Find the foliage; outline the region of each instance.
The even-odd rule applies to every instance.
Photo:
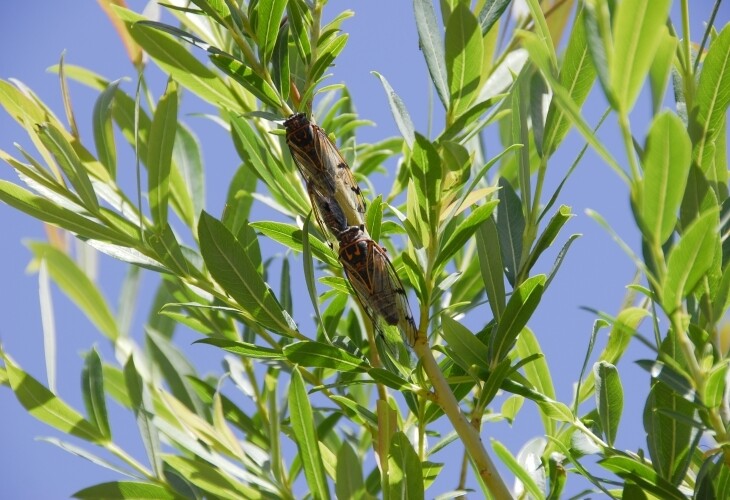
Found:
[[[0,153],[25,185],[0,181],[0,200],[130,267],[128,287],[135,288],[140,267],[160,274],[161,282],[141,346],[59,239],[29,245],[44,284],[53,281],[84,312],[114,348],[117,360],[103,360],[95,349],[86,354],[82,375],[85,411],[72,408],[56,393],[52,368],[46,388],[3,351],[0,377],[31,415],[60,431],[105,449],[119,460],[113,464],[85,448],[53,438],[52,443],[120,473],[124,478],[77,491],[77,498],[301,498],[303,483],[312,498],[421,498],[446,466],[430,458],[439,449],[464,445],[484,496],[558,498],[569,479],[612,497],[726,498],[730,460],[727,337],[722,325],[730,300],[726,110],[730,101],[730,27],[709,27],[699,46],[690,41],[688,0],[681,1],[682,30],[669,21],[670,0],[526,1],[528,15],[512,19],[507,0],[441,1],[413,0],[414,18],[428,71],[445,116],[442,130],[429,138],[416,129],[401,98],[378,73],[401,135],[373,144],[355,144],[356,129],[363,124],[344,85],[325,85],[327,71],[349,40],[341,25],[353,12],[344,11],[323,24],[324,0],[264,0],[245,2],[195,0],[165,4],[173,21],[162,23],[121,7],[106,5],[140,75],[135,96],[85,69],[59,64],[59,78],[76,80],[100,91],[93,115],[94,145],[80,143],[68,94],[64,92],[67,127],[29,88],[0,81],[0,105],[28,132],[37,152]],[[562,188],[586,149],[591,147],[625,184],[642,242],[642,255],[627,250],[641,276],[621,310],[598,314],[573,402],[558,402],[536,332],[527,327],[577,235],[566,236],[562,230],[572,216],[570,206],[557,205]],[[398,170],[390,191],[374,198],[367,213],[367,230],[385,246],[402,281],[414,292],[420,339],[409,353],[392,338],[384,345],[355,301],[336,256],[309,220],[311,206],[284,142],[280,121],[297,111],[309,112],[336,141],[360,182],[397,158]],[[189,91],[215,108],[242,160],[221,215],[205,212],[204,173],[198,142],[179,117],[178,102]],[[642,417],[647,436],[647,450],[614,448],[623,414],[623,385],[617,365],[632,340],[644,342],[656,355],[639,362],[652,385]],[[284,257],[278,294],[267,281],[273,261],[261,249],[262,238],[302,254],[308,291],[318,319],[316,331],[303,331],[293,319],[289,260]],[[491,420],[516,420],[524,403],[535,403],[544,425],[516,456],[494,438],[492,450],[504,466],[498,470],[484,445]],[[200,342],[219,348],[227,371],[217,379],[200,377],[174,341],[178,324],[200,332]],[[129,455],[113,436],[106,405],[109,397],[134,414],[148,455],[144,463]],[[553,193],[543,192],[555,173],[551,159],[573,128],[587,144]],[[136,192],[125,192],[118,184],[119,141],[134,148],[140,179]],[[632,130],[629,119],[648,78],[654,116],[647,131]],[[146,85],[143,52],[170,77],[164,94],[157,100]],[[600,123],[591,125],[580,109],[592,89],[603,94],[610,106]],[[625,162],[595,132],[608,115],[623,133]],[[253,220],[253,197],[278,210],[289,222]],[[475,314],[485,297],[492,316],[474,334],[462,320]],[[499,132],[504,150],[485,158],[485,128]],[[221,389],[228,376],[252,404],[245,409]],[[558,254],[548,275],[533,273],[548,249]],[[597,356],[592,350],[599,332],[609,329],[607,346]],[[498,471],[508,469],[520,482],[512,493]],[[671,81],[676,111],[660,110]],[[445,416],[456,433],[440,433],[433,425]],[[651,325],[653,340],[639,333],[641,322]],[[450,485],[455,495],[468,486],[463,479]],[[509,394],[499,409],[494,403],[499,390]],[[42,293],[41,310],[48,313],[50,296]],[[378,458],[374,467],[362,459],[371,453]],[[592,217],[612,232],[598,213]]]

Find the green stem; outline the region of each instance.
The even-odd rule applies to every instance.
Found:
[[[701,402],[705,400],[704,393],[706,377],[695,355],[694,345],[688,335],[681,321],[682,309],[679,305],[670,316],[670,321],[678,343],[686,361],[698,395]],[[706,408],[708,419],[715,433],[715,440],[722,447],[724,458],[726,465],[730,466],[730,447],[728,447],[728,440],[729,436],[719,412],[719,408]]]
[[[413,347],[432,385],[437,399],[437,403],[446,415],[466,448],[480,476],[496,500],[513,498],[510,491],[499,474],[481,439],[479,432],[474,428],[463,413],[451,389],[445,379],[438,365],[428,344],[426,336],[420,335]]]
[[[632,137],[628,115],[623,111],[619,113],[619,123],[630,168],[633,180],[635,182],[639,180],[641,176],[636,159],[636,154]]]

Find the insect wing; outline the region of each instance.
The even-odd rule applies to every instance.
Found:
[[[379,333],[383,335],[388,326],[397,326],[407,343],[413,347],[417,337],[417,329],[408,302],[405,290],[383,248],[372,240],[364,236],[361,231],[355,238],[349,230],[343,234],[343,239],[340,243],[340,258],[347,277],[357,297]]]
[[[286,140],[295,163],[305,181],[308,185],[313,184],[325,195],[332,195],[336,188],[336,180],[333,172],[327,172],[321,159],[317,143],[320,139],[314,127],[304,114],[295,114],[284,122],[286,130]]]
[[[349,225],[357,226],[362,224],[366,206],[364,198],[351,170],[339,151],[326,134],[320,127],[313,125],[312,127],[316,138],[315,143],[324,171],[334,178],[335,186],[334,196],[341,205],[346,214]]]
[[[308,182],[307,188],[315,217],[323,234],[328,240],[330,247],[334,249],[333,242],[335,237],[347,228],[347,220],[339,205],[330,197],[319,192],[313,184]]]

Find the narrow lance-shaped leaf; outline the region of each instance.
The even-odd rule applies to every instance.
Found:
[[[494,367],[507,356],[517,337],[527,323],[540,301],[546,280],[545,275],[537,275],[526,280],[514,291],[506,307],[501,320],[498,325],[496,333],[490,340],[490,365]]]
[[[98,158],[100,162],[108,171],[113,180],[116,178],[117,159],[116,156],[116,147],[113,130],[112,119],[113,115],[112,110],[114,99],[120,80],[116,80],[108,85],[106,89],[100,94],[94,106],[93,115],[93,125],[94,139]]]
[[[308,341],[291,343],[284,347],[283,351],[286,358],[293,363],[308,367],[330,368],[341,372],[358,371],[363,371],[368,368],[368,364],[363,359],[359,358],[340,348],[333,345],[320,342]]]
[[[99,208],[99,204],[86,168],[73,148],[64,135],[53,125],[49,123],[37,125],[37,131],[41,140],[45,147],[49,150],[56,160],[73,186],[85,207],[92,212],[98,212]]]
[[[124,8],[112,6],[113,10],[125,24],[129,33],[137,44],[145,50],[165,72],[171,75],[174,80],[206,101],[216,106],[223,106],[233,112],[245,112],[229,87],[222,82],[219,75],[209,69],[202,63],[188,50],[166,33],[150,26],[137,23],[146,19],[142,16]]]
[[[414,10],[419,40],[419,44],[424,56],[429,72],[437,93],[445,109],[449,108],[449,89],[443,42],[436,19],[435,11],[431,0],[414,0]]]
[[[64,292],[86,315],[102,333],[112,340],[116,339],[119,335],[116,321],[99,289],[68,255],[51,245],[32,241],[29,245],[34,254],[45,261],[49,272],[54,281]]]
[[[690,155],[691,143],[683,123],[674,113],[665,112],[656,117],[650,128],[643,160],[644,168],[644,179],[642,183],[641,213],[644,227],[652,243],[658,247],[664,244],[674,230],[680,205],[684,194],[690,167]]]
[[[672,0],[624,0],[618,3],[613,24],[613,47],[614,51],[610,65],[610,75],[611,85],[619,106],[619,112],[628,113],[632,108],[638,96],[655,55],[658,46],[661,41],[661,28],[666,24]]]
[[[146,164],[148,168],[148,183],[151,215],[157,227],[163,227],[167,224],[168,212],[168,206],[170,191],[170,179],[172,154],[177,128],[178,99],[177,86],[174,81],[169,80],[165,93],[160,100],[153,116],[148,143],[147,159]]]
[[[3,355],[5,367],[10,385],[22,406],[34,417],[60,431],[88,441],[97,443],[106,441],[106,439],[93,424],[86,420],[74,409],[68,405],[18,366],[9,356]]]
[[[104,390],[104,383],[101,360],[96,349],[92,349],[86,356],[84,367],[82,374],[82,385],[84,401],[90,422],[98,428],[100,433],[108,439],[111,439],[111,431],[109,423]]]
[[[593,370],[595,378],[596,398],[596,403],[601,423],[607,442],[611,447],[614,444],[623,408],[623,391],[618,372],[615,366],[602,360],[594,365]]]
[[[239,304],[250,320],[279,333],[290,336],[296,328],[282,309],[272,291],[264,281],[239,243],[222,223],[203,211],[198,227],[198,236],[200,241],[201,253],[210,272],[223,289]]]
[[[586,40],[585,24],[583,20],[586,10],[581,10],[574,23],[560,70],[559,81],[564,86],[574,103],[578,106],[582,105],[591,89],[595,80],[596,71],[590,57]],[[569,130],[571,122],[564,114],[553,98],[550,104],[545,123],[543,149],[545,156],[551,156],[560,144]]]
[[[711,267],[715,249],[719,239],[717,210],[710,210],[697,218],[687,229],[670,253],[667,264],[667,273],[662,288],[661,304],[666,312],[671,312],[681,306],[681,300],[694,290],[700,280]]]
[[[258,45],[261,52],[261,65],[267,65],[275,46],[283,13],[287,4],[287,0],[271,0],[269,1],[259,2],[257,30]]]
[[[478,93],[481,75],[482,55],[483,49],[480,30],[476,19],[466,3],[459,2],[450,15],[446,28],[445,37],[445,53],[448,83],[451,98],[450,103],[449,113],[454,119],[467,110]]]
[[[442,173],[441,159],[434,145],[426,138],[416,133],[416,140],[411,158],[411,169],[420,204],[420,209],[423,217],[428,223],[432,233],[435,232],[438,219],[438,214],[435,209],[441,197]]]
[[[342,499],[349,498],[359,498],[365,496],[365,484],[363,478],[363,473],[362,464],[360,458],[347,440],[343,440],[342,444],[337,454],[337,461],[335,483],[335,492],[338,498]]]
[[[330,499],[329,488],[327,483],[314,422],[314,417],[301,374],[297,367],[292,372],[289,396],[289,407],[292,428],[308,485],[313,497],[321,499]]]
[[[392,498],[411,499],[416,500],[423,499],[425,494],[424,490],[423,471],[422,463],[406,435],[401,432],[397,432],[390,438],[390,447],[388,451],[388,496]]]
[[[205,174],[203,167],[201,150],[197,139],[189,129],[180,123],[178,127],[173,152],[173,168],[170,179],[170,186],[173,203],[178,202],[181,217],[189,227],[194,227],[196,219],[205,206]]]
[[[114,481],[99,484],[79,490],[72,495],[75,499],[88,500],[103,498],[150,500],[174,500],[180,497],[173,492],[161,485],[149,483],[130,481]]]
[[[160,440],[158,430],[152,423],[153,411],[152,401],[148,390],[134,363],[134,359],[131,355],[125,364],[123,372],[125,385],[126,389],[125,393],[129,398],[131,407],[134,413],[142,441],[149,460],[156,474],[161,474],[162,470],[162,462],[160,453]]]
[[[676,54],[676,48],[678,43],[678,39],[670,33],[668,27],[664,26],[661,30],[660,41],[649,71],[650,84],[652,95],[652,110],[654,115],[658,114],[664,101],[667,86]]]
[[[503,13],[506,8],[510,3],[511,0],[486,0],[482,8],[479,13],[478,18],[481,29],[482,35],[485,35],[497,21]]]
[[[489,301],[489,305],[496,320],[500,321],[501,317],[506,305],[506,298],[504,282],[504,275],[499,237],[497,227],[493,217],[490,217],[484,221],[476,232],[477,248],[481,274]]]
[[[499,180],[499,203],[496,216],[496,224],[505,276],[514,287],[521,264],[523,239],[525,226],[525,221],[520,200],[512,185],[502,176]]]
[[[390,107],[392,113],[397,126],[401,134],[405,139],[408,146],[412,148],[415,141],[415,127],[403,101],[389,84],[385,77],[377,72],[372,72],[376,77],[380,79],[386,93]]]
[[[42,259],[39,270],[39,300],[43,333],[44,353],[48,386],[52,392],[56,392],[56,358],[57,348],[55,324],[50,280],[46,261]]]
[[[647,443],[653,469],[664,478],[673,482],[677,479],[681,479],[685,475],[679,471],[684,470],[683,464],[687,459],[691,449],[689,445],[694,431],[692,427],[688,422],[694,418],[695,409],[693,404],[674,392],[670,387],[655,381],[647,398],[643,414],[644,429],[647,435]],[[683,420],[680,416],[686,417],[687,421]]]
[[[726,25],[711,45],[705,58],[700,75],[697,91],[698,120],[701,128],[700,136],[696,141],[694,156],[695,160],[703,167],[703,171],[707,172],[710,162],[704,160],[709,156],[704,149],[708,149],[713,141],[724,129],[723,125],[730,102],[730,53],[730,25]]]

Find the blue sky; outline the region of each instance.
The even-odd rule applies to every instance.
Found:
[[[597,156],[589,150],[558,201],[571,206],[576,217],[567,225],[560,244],[572,233],[582,233],[530,324],[545,352],[560,401],[570,402],[595,317],[579,307],[585,306],[616,314],[635,271],[630,260],[601,228],[584,214],[588,207],[602,214],[633,248],[638,248],[638,233],[633,225],[626,188]],[[358,142],[376,141],[398,134],[380,82],[370,72],[375,70],[384,75],[403,99],[419,131],[426,134],[429,105],[429,79],[419,50],[411,3],[380,0],[348,2],[334,0],[326,7],[330,16],[344,8],[354,9],[356,15],[342,26],[350,35],[348,45],[337,61],[331,81],[347,83],[361,117],[378,125],[359,129]],[[6,5],[0,20],[0,79],[16,78],[35,91],[59,116],[63,116],[58,77],[45,69],[57,63],[64,49],[66,64],[82,65],[112,80],[135,75],[115,32],[95,2],[64,2],[37,0]],[[26,414],[8,388],[0,388],[1,423],[0,428],[0,498],[66,498],[84,486],[120,478],[115,474],[36,439],[40,436],[64,437]],[[31,255],[21,240],[45,238],[41,223],[0,204],[0,225],[5,243],[0,247],[0,318],[0,338],[5,350],[38,379],[45,380],[37,275],[25,271]],[[58,390],[63,398],[78,409],[83,409],[80,387],[82,354],[96,344],[106,359],[113,359],[111,349],[85,317],[58,292],[54,296],[58,342]],[[227,134],[210,121],[189,115],[210,110],[187,94],[182,114],[202,143],[207,174],[207,211],[220,216],[227,186],[239,163]],[[651,356],[647,350],[635,344],[619,366],[627,401],[616,447],[632,449],[646,446],[640,416],[649,384],[648,376],[630,361]],[[540,432],[533,406],[526,402],[515,427],[485,425],[482,438],[498,437],[515,455],[523,443]],[[141,460],[145,456],[131,416],[111,404],[113,435]],[[70,90],[82,138],[91,144],[91,111],[97,94],[73,82]],[[197,337],[189,332],[177,337],[202,373],[220,372],[220,353],[210,348],[189,346]],[[124,269],[120,263],[100,255],[99,280],[109,303],[115,306]],[[550,166],[548,190],[558,183],[583,144],[573,132]],[[21,129],[0,110],[0,148],[13,153],[13,142],[29,143]],[[651,113],[646,90],[632,116],[633,132],[642,142]],[[153,292],[157,277],[146,272],[133,336],[141,340],[141,325],[148,312],[144,305]],[[594,125],[606,106],[596,85],[583,112]],[[612,116],[601,135],[621,162],[624,157]],[[698,11],[693,23],[693,39],[698,39],[712,2],[691,2]],[[165,80],[158,75],[150,81],[153,92],[160,96]],[[549,272],[554,253],[544,257],[536,272]],[[11,168],[0,165],[0,179],[18,180]],[[715,25],[722,27],[730,19],[728,6],[721,10]],[[436,458],[443,461],[461,460],[455,448]],[[294,309],[297,322],[310,321],[308,309]],[[393,175],[375,178],[375,187],[388,187]],[[490,316],[485,305],[474,324],[483,324]],[[135,90],[131,79],[121,85],[129,94]],[[284,253],[284,248],[266,244],[272,253]],[[133,175],[133,163],[127,155],[127,175]],[[142,2],[129,2],[135,10],[141,10]],[[292,268],[300,267],[302,261],[294,258]],[[260,211],[262,220],[270,216]]]

